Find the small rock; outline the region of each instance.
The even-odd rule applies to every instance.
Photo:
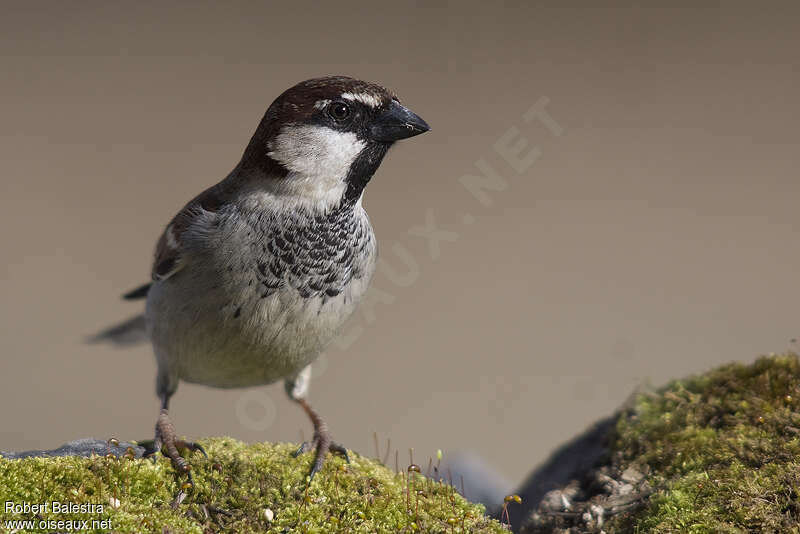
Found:
[[[563,502],[564,496],[561,490],[556,489],[550,491],[545,494],[540,503],[540,510],[547,512],[556,512],[563,511]]]
[[[627,467],[621,475],[621,479],[625,482],[632,484],[636,484],[645,477],[645,476],[633,467]]]
[[[545,494],[540,503],[539,509],[544,512],[558,512],[569,511],[572,507],[572,503],[578,494],[580,488],[577,481],[573,481],[562,489],[551,490]]]
[[[604,520],[604,509],[598,505],[594,504],[590,506],[590,510],[595,518],[596,520],[597,527],[602,527]]]
[[[634,490],[634,486],[633,485],[629,483],[625,483],[625,484],[620,485],[617,490],[617,495],[624,496],[631,494]]]
[[[601,487],[602,487],[605,492],[611,494],[616,492],[619,485],[619,482],[610,476],[602,472],[596,472],[594,475],[596,484]]]

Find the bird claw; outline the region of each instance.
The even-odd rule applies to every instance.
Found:
[[[151,457],[155,460],[155,453],[160,452],[166,457],[170,459],[174,469],[180,473],[187,475],[188,483],[194,485],[193,478],[191,472],[191,466],[182,455],[187,451],[192,452],[199,451],[207,458],[209,457],[203,447],[197,443],[190,441],[178,439],[173,426],[170,420],[166,409],[162,409],[156,424],[156,434],[154,440],[146,448],[144,457]]]
[[[350,463],[350,458],[347,449],[340,444],[332,441],[330,435],[326,432],[322,433],[317,431],[311,441],[307,441],[301,444],[299,448],[291,455],[295,458],[312,450],[316,450],[315,460],[309,473],[309,481],[313,479],[315,475],[323,466],[328,452],[335,453],[341,455],[347,463]]]
[[[142,455],[143,458],[150,458],[154,456],[160,450],[155,445],[155,440],[137,440],[138,445],[144,448]]]
[[[195,452],[198,451],[202,453],[205,458],[209,458],[207,454],[203,447],[198,443],[190,441],[184,440],[176,440],[175,445],[179,451],[188,450],[191,452]]]

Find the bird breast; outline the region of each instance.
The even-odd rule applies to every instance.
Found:
[[[369,220],[360,205],[352,205],[324,215],[310,216],[302,212],[278,213],[264,211],[232,210],[220,213],[212,228],[206,229],[205,249],[194,251],[186,269],[164,282],[151,300],[163,302],[152,315],[154,320],[171,325],[172,332],[162,332],[160,341],[178,362],[180,379],[218,387],[239,387],[267,383],[292,375],[313,361],[338,332],[366,290],[375,268],[376,244]]]

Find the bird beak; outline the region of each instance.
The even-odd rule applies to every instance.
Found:
[[[408,109],[401,105],[397,101],[392,100],[389,106],[378,115],[370,128],[370,137],[376,141],[389,143],[414,136],[430,130],[429,126],[424,120]]]

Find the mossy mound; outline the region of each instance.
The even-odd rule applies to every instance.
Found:
[[[702,375],[673,382],[656,393],[639,395],[631,409],[622,414],[610,436],[610,459],[571,487],[578,498],[568,507],[579,512],[539,510],[524,532],[624,532],[739,533],[746,532],[775,533],[800,532],[800,361],[795,353],[761,358],[751,365],[729,364]],[[622,502],[626,505],[613,511],[608,502]],[[633,480],[626,480],[626,473],[634,473]]]
[[[85,508],[84,513],[54,513],[52,507],[40,513],[17,513],[0,508],[0,532],[7,520],[57,521],[88,520],[89,528],[84,532],[153,532],[191,533],[230,532],[311,533],[334,532],[370,533],[457,532],[495,533],[506,531],[499,523],[486,517],[484,507],[466,502],[452,486],[434,481],[413,471],[397,473],[370,459],[354,455],[349,465],[339,458],[330,458],[310,485],[305,482],[311,456],[292,458],[293,445],[245,444],[225,437],[200,441],[208,452],[209,460],[196,453],[191,459],[194,487],[186,488],[186,477],[177,475],[167,460],[161,457],[154,463],[149,460],[97,456],[90,458],[69,457],[53,458],[0,459],[0,505],[7,501],[20,505],[24,503],[101,504],[104,510]],[[19,532],[56,531],[43,523],[44,529],[24,528]],[[92,520],[109,519],[110,523],[92,528]]]
[[[637,514],[639,531],[724,532],[788,532],[800,529],[800,384],[800,361],[795,354],[758,359],[753,365],[730,364],[700,376],[672,383],[659,395],[640,397],[634,414],[619,420],[615,447],[623,462],[646,466],[651,470],[650,484],[660,490],[650,498],[649,506]]]

